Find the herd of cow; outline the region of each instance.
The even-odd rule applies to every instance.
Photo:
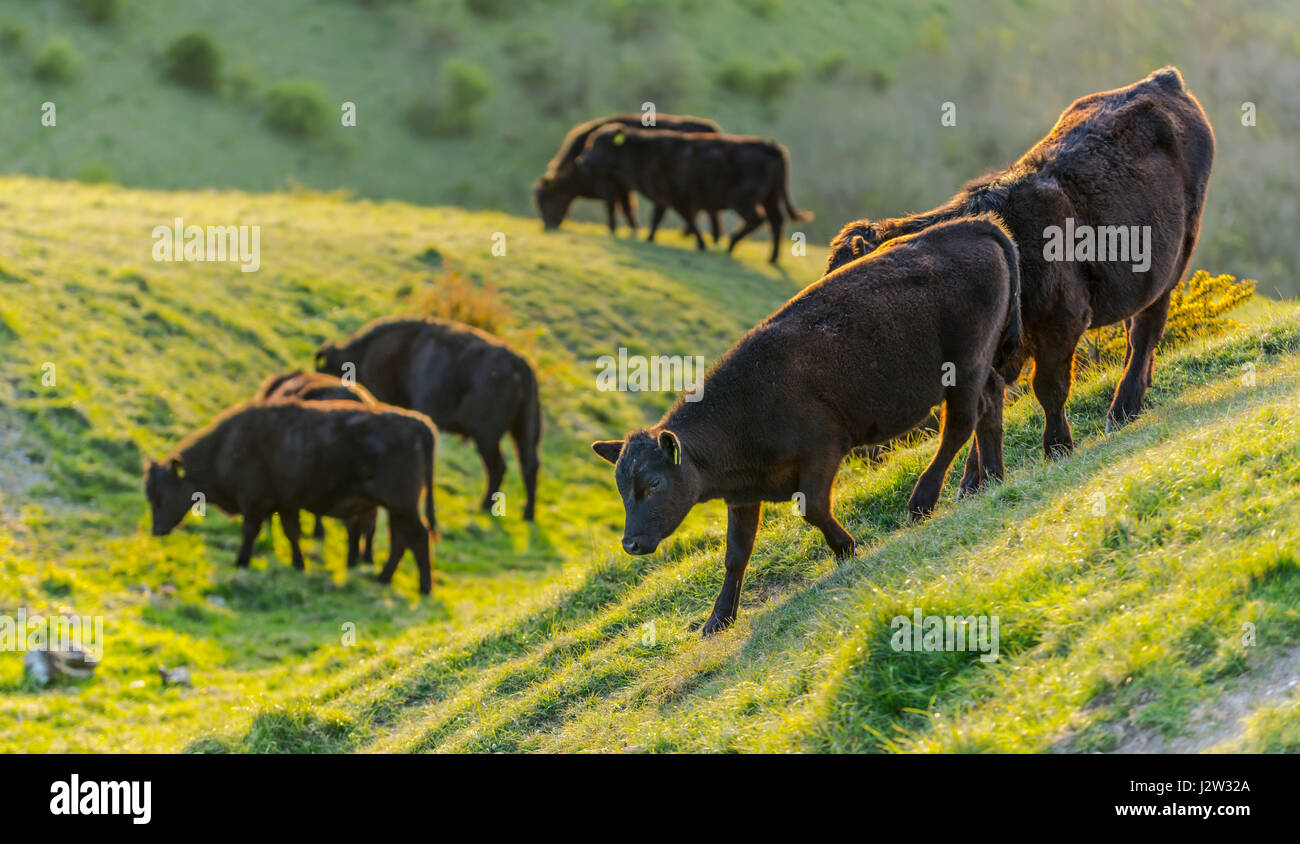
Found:
[[[678,400],[656,425],[592,447],[612,465],[625,510],[624,551],[651,554],[698,502],[722,498],[728,509],[724,584],[703,631],[706,636],[733,623],[764,502],[795,500],[838,557],[851,556],[856,543],[833,515],[831,491],[840,462],[852,450],[885,442],[912,429],[942,405],[939,447],[907,503],[913,520],[932,513],[956,452],[974,435],[958,492],[969,495],[1003,476],[1002,411],[1006,388],[1033,359],[1032,387],[1045,415],[1043,450],[1049,458],[1069,453],[1074,445],[1065,412],[1076,345],[1085,330],[1123,321],[1128,337],[1125,368],[1107,415],[1107,430],[1137,415],[1151,381],[1155,349],[1163,333],[1170,299],[1196,245],[1215,141],[1205,113],[1175,68],[1164,68],[1129,86],[1083,97],[1068,107],[1048,134],[1011,166],[971,182],[938,209],[896,218],[852,221],[833,239],[826,274],[742,337],[709,371],[697,401]],[[350,565],[369,549],[376,506],[389,509],[392,552],[379,578],[386,582],[407,547],[417,556],[422,592],[430,590],[434,425],[475,439],[488,470],[488,508],[505,469],[496,443],[507,430],[515,439],[528,491],[525,519],[533,516],[540,417],[535,376],[527,363],[481,331],[437,321],[395,320],[372,324],[342,346],[323,345],[316,360],[318,372],[268,379],[254,401],[230,410],[146,474],[156,534],[176,526],[198,493],[244,520],[243,566],[263,520],[278,512],[298,566],[298,510],[342,518],[348,525]],[[603,199],[612,233],[620,208],[634,230],[633,190],[654,201],[651,240],[668,207],[680,214],[700,248],[706,248],[694,217],[708,213],[716,243],[721,209],[743,218],[729,246],[768,220],[777,260],[784,217],[804,219],[789,198],[787,151],[773,142],[723,134],[712,121],[660,115],[653,127],[641,126],[641,115],[617,115],[575,126],[536,187],[535,198],[547,229],[558,227],[575,197]],[[1120,260],[1056,260],[1042,247],[1050,229],[1137,226],[1150,230],[1150,266]],[[426,490],[427,530],[417,504]]]

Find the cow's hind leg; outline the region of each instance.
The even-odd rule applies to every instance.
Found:
[[[941,441],[935,456],[916,484],[908,503],[909,517],[914,521],[927,516],[933,512],[941,491],[949,467],[962,446],[971,438],[977,419],[981,392],[954,389],[949,391],[944,404],[941,426]]]
[[[242,539],[240,548],[237,554],[236,565],[240,568],[247,568],[250,564],[253,545],[261,529],[263,522],[267,520],[270,514],[252,513],[245,512],[241,514]]]
[[[1107,432],[1124,423],[1139,413],[1146,391],[1151,385],[1155,353],[1166,326],[1170,296],[1166,293],[1127,322],[1128,330],[1126,361],[1125,371],[1116,391],[1107,416],[1106,427]]]
[[[762,216],[758,213],[756,208],[746,208],[738,211],[742,218],[741,224],[729,236],[728,254],[732,253],[736,245],[739,241],[757,228],[762,222]]]
[[[409,512],[390,510],[390,533],[393,538],[393,552],[379,578],[380,582],[389,583],[401,558],[407,548],[411,550],[417,564],[419,579],[419,589],[421,594],[426,595],[430,593],[432,588],[432,574],[429,531],[422,522],[417,508]]]
[[[666,207],[656,203],[652,213],[652,217],[646,241],[649,242],[654,242],[655,236],[660,225],[666,213]]]
[[[353,568],[359,564],[360,558],[361,525],[359,519],[347,519],[345,523],[347,534],[348,549],[347,556],[347,568]]]
[[[707,251],[707,246],[699,229],[695,221],[695,214],[684,208],[674,208],[681,215],[686,222],[686,228],[689,233],[695,237],[698,251]]]
[[[638,223],[636,215],[634,199],[629,191],[623,191],[619,198],[619,203],[630,227],[634,238],[638,234]]]
[[[373,554],[374,546],[374,538],[376,530],[377,514],[377,510],[371,510],[368,516],[362,517],[362,535],[364,539],[364,548],[362,554],[363,561],[368,564],[374,564],[374,558]]]
[[[784,218],[781,210],[779,198],[773,197],[765,203],[764,210],[768,220],[772,238],[772,250],[769,262],[775,265],[778,261],[782,244],[782,233]]]
[[[703,627],[702,634],[708,636],[728,627],[734,622],[738,612],[740,594],[746,568],[752,552],[761,512],[761,503],[729,506],[725,559],[725,575],[723,585],[710,617]]]
[[[716,210],[712,210],[707,212],[709,220],[712,240],[715,245],[720,242],[722,230],[721,227],[720,212]]]
[[[312,535],[315,540],[323,540],[325,536],[325,532],[323,524],[323,519],[319,514],[315,514],[315,524]]]
[[[410,532],[400,529],[400,518],[395,516],[392,510],[389,510],[389,519],[390,549],[389,557],[380,573],[375,577],[378,582],[384,584],[389,584],[401,559],[404,555]]]
[[[298,509],[290,509],[279,513],[283,533],[290,543],[292,560],[292,564],[295,569],[301,571],[305,570],[305,564],[300,546],[301,530]]]
[[[1043,344],[1036,348],[1032,384],[1035,395],[1044,411],[1043,451],[1046,458],[1055,458],[1069,454],[1073,449],[1072,433],[1065,411],[1065,405],[1069,395],[1073,372],[1074,352],[1079,337],[1076,333],[1066,342],[1058,342],[1062,339],[1057,337],[1050,346]]]
[[[494,496],[499,491],[506,469],[506,464],[499,446],[500,434],[488,435],[476,439],[476,444],[487,474],[487,490],[480,507],[485,511],[490,512],[494,501]]]
[[[999,374],[995,372],[990,375],[980,399],[979,416],[975,430],[975,440],[969,451],[962,480],[959,489],[959,496],[970,494],[985,486],[989,477],[999,481],[1004,477],[1003,446],[1003,407],[1005,391],[1005,382]]]
[[[511,435],[516,447],[516,454],[519,461],[526,492],[526,500],[523,517],[527,521],[534,521],[535,515],[536,491],[540,461],[537,452],[537,444],[533,442],[521,418],[512,428]]]
[[[838,559],[845,559],[852,556],[855,548],[855,542],[852,536],[834,517],[832,503],[832,489],[835,475],[842,458],[841,454],[834,454],[807,462],[801,467],[799,479],[799,491],[803,493],[803,517],[808,523],[821,530],[830,548]]]

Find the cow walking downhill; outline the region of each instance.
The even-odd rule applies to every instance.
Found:
[[[916,484],[907,507],[913,519],[933,511],[949,465],[975,429],[990,383],[1001,384],[1000,368],[1013,358],[1021,340],[1017,247],[998,219],[990,217],[951,221],[884,244],[872,254],[826,274],[741,338],[706,376],[699,402],[678,401],[657,424],[619,440],[594,442],[595,453],[615,466],[615,478],[625,509],[624,550],[631,554],[651,554],[698,502],[722,498],[728,509],[724,585],[702,633],[709,635],[735,620],[744,573],[753,549],[762,503],[802,501],[804,520],[821,530],[836,557],[850,557],[856,543],[832,513],[832,484],[843,457],[856,446],[878,444],[912,429],[942,403],[941,443],[935,457]],[[1000,460],[1001,441],[987,440],[984,454]]]
[[[1077,342],[1086,330],[1123,321],[1128,337],[1124,372],[1107,413],[1107,431],[1138,414],[1152,380],[1155,350],[1164,332],[1171,292],[1182,278],[1196,245],[1215,148],[1214,135],[1205,113],[1176,68],[1166,67],[1131,85],[1082,97],[1067,108],[1049,133],[1013,165],[970,183],[944,205],[925,213],[877,221],[863,219],[846,225],[832,242],[827,271],[832,271],[894,239],[955,218],[986,212],[999,213],[1019,245],[1025,344],[1007,379],[1013,381],[1029,356],[1034,360],[1032,386],[1045,415],[1042,445],[1048,458],[1071,452],[1074,440],[1065,412]],[[1150,232],[1142,260],[1052,260],[1054,233],[1081,226],[1100,231],[1137,226]],[[973,449],[968,457],[961,488],[976,489],[984,483],[983,458]],[[1002,393],[987,402],[1001,415]]]

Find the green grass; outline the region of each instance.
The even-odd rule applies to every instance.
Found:
[[[1103,369],[1075,386],[1070,408],[1079,446],[1074,457],[1045,465],[1039,455],[1040,410],[1028,395],[1007,408],[1008,482],[974,498],[956,501],[951,483],[933,520],[913,527],[903,521],[906,497],[934,442],[896,451],[877,469],[848,461],[837,484],[837,515],[860,542],[854,560],[837,566],[818,534],[783,506],[768,506],[734,629],[704,642],[698,635],[721,582],[722,505],[701,505],[657,555],[632,558],[617,550],[623,517],[610,472],[587,445],[657,419],[671,396],[596,392],[596,359],[625,345],[634,352],[718,356],[738,335],[819,273],[821,252],[769,269],[762,244],[744,244],[737,259],[697,253],[671,232],[661,247],[610,237],[594,225],[545,236],[534,219],[306,193],[150,192],[10,177],[2,180],[7,225],[0,235],[0,578],[0,610],[105,616],[105,658],[94,678],[41,691],[23,680],[21,654],[0,654],[0,749],[36,751],[679,751],[1110,750],[1142,737],[1176,741],[1226,689],[1243,688],[1300,639],[1300,307],[1260,300],[1245,311],[1241,330],[1161,356],[1145,415],[1109,437],[1099,429],[1117,373]],[[291,570],[284,538],[260,539],[252,570],[235,571],[236,522],[214,512],[161,539],[149,536],[140,465],[283,367],[308,365],[315,344],[415,302],[448,267],[499,287],[511,315],[503,334],[537,364],[545,410],[541,503],[535,528],[518,519],[521,484],[511,455],[504,519],[474,512],[484,482],[473,447],[448,437],[439,445],[436,591],[421,601],[409,560],[388,589],[344,568],[342,527],[332,522],[325,545],[309,544],[306,576]],[[262,225],[261,271],[244,275],[233,265],[154,263],[150,231],[178,215],[189,223]],[[889,648],[890,620],[920,607],[927,614],[1000,616],[1000,661],[953,653],[901,654]],[[1254,699],[1218,749],[1295,749],[1293,699]],[[193,688],[161,688],[157,665],[191,667]],[[491,256],[495,232],[506,234],[507,256]],[[1245,623],[1258,631],[1254,646],[1241,645]]]
[[[1130,83],[1168,62],[1179,66],[1207,109],[1219,142],[1200,252],[1204,266],[1265,281],[1263,292],[1299,296],[1296,192],[1300,161],[1293,116],[1299,112],[1300,6],[1285,0],[1262,0],[1247,13],[1226,0],[1195,4],[1080,0],[849,2],[841,0],[553,0],[504,4],[450,0],[262,0],[233,11],[225,0],[134,0],[108,25],[90,21],[72,0],[6,4],[0,15],[0,102],[5,171],[64,179],[109,180],[133,187],[269,191],[294,183],[375,198],[532,214],[529,189],[571,125],[597,115],[655,104],[658,111],[695,113],[716,119],[730,131],[774,137],[791,148],[793,199],[818,216],[802,228],[812,242],[826,242],[846,220],[924,210],[945,201],[961,183],[1013,160],[1044,135],[1067,104],[1081,95]],[[168,79],[168,45],[192,31],[208,34],[222,56],[215,92],[191,90]],[[287,120],[275,94],[286,81],[323,93],[306,101],[308,129],[275,130]],[[32,66],[50,42],[70,44],[80,71],[67,82],[60,59],[39,76]],[[40,108],[45,101],[57,105],[57,127],[42,125]],[[574,213],[593,222],[602,214],[596,203],[582,202]],[[1240,125],[1245,101],[1257,105],[1257,126]],[[944,102],[957,106],[956,126],[939,125]],[[345,101],[356,104],[356,126],[340,121]]]

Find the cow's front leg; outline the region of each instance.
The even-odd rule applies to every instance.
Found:
[[[803,517],[807,522],[820,530],[837,559],[847,559],[853,555],[855,548],[853,536],[834,518],[831,497],[834,476],[843,456],[839,454],[829,454],[824,457],[805,462],[801,467],[799,481],[799,490],[803,495]]]
[[[701,631],[704,636],[709,636],[731,625],[737,616],[741,589],[746,568],[752,552],[761,512],[761,503],[729,506],[727,536],[725,555],[725,574],[723,586],[711,615]]]

